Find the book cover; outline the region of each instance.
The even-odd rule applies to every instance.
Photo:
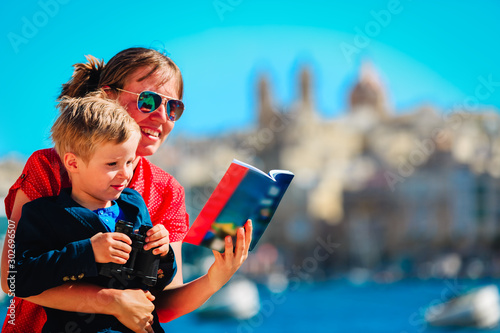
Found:
[[[227,235],[232,236],[235,242],[236,230],[245,224],[247,219],[251,219],[253,227],[252,242],[250,246],[250,251],[254,248],[269,224],[281,200],[294,176],[292,172],[285,170],[272,170],[268,174],[250,165],[234,159],[219,183],[216,187],[204,206],[185,237],[184,242],[196,245],[200,245],[220,252],[224,252],[224,240]]]

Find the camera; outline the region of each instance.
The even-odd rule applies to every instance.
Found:
[[[98,274],[108,277],[114,277],[126,285],[128,281],[134,280],[137,278],[144,284],[148,286],[154,286],[157,281],[157,277],[160,261],[160,256],[152,253],[152,249],[145,251],[143,247],[145,246],[146,233],[150,228],[150,226],[142,225],[135,233],[131,222],[119,220],[116,223],[115,231],[126,234],[132,241],[131,250],[128,261],[124,264],[108,263],[102,264]]]

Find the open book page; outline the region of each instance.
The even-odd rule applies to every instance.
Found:
[[[230,166],[210,197],[191,227],[185,239],[186,242],[196,245],[201,245],[219,251],[224,251],[224,239],[228,234],[235,238],[237,229],[245,224],[247,219],[252,219],[253,229],[252,241],[250,249],[254,247],[266,229],[293,177],[292,173],[288,171],[276,175],[278,181],[256,168],[252,167],[247,164],[233,162]]]
[[[285,174],[287,174],[293,176],[293,173],[287,170],[271,170],[268,174],[252,165],[243,162],[236,159],[233,159],[233,163],[235,163],[243,166],[249,169],[262,174],[263,175],[272,179],[275,180],[276,175]]]

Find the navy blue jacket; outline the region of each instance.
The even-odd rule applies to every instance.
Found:
[[[99,275],[92,248],[90,238],[99,232],[108,232],[96,213],[79,205],[70,197],[71,189],[64,189],[59,196],[40,198],[25,204],[22,210],[22,215],[17,228],[15,242],[16,260],[15,275],[15,295],[19,297],[27,297],[39,294],[45,290],[62,285],[68,281],[80,281],[94,284],[104,287],[115,288],[113,279]],[[113,316],[97,314],[84,314],[57,310],[45,307],[48,319],[42,332],[65,332],[69,322],[74,332],[79,328],[83,332],[131,332]],[[142,225],[152,226],[147,208],[140,194],[132,189],[126,188],[116,201],[123,212],[126,220],[133,223],[135,229]],[[165,274],[162,286],[170,283],[176,271],[175,259]],[[154,312],[155,319],[154,332],[164,332],[159,324],[156,312]],[[141,284],[130,284],[127,288],[146,288]]]

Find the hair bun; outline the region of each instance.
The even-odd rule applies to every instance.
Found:
[[[66,83],[62,85],[62,90],[59,99],[60,99],[66,96],[71,97],[84,97],[88,93],[97,90],[101,73],[105,65],[103,60],[100,60],[90,55],[86,55],[87,63],[78,63],[72,66],[75,68],[71,79]]]

